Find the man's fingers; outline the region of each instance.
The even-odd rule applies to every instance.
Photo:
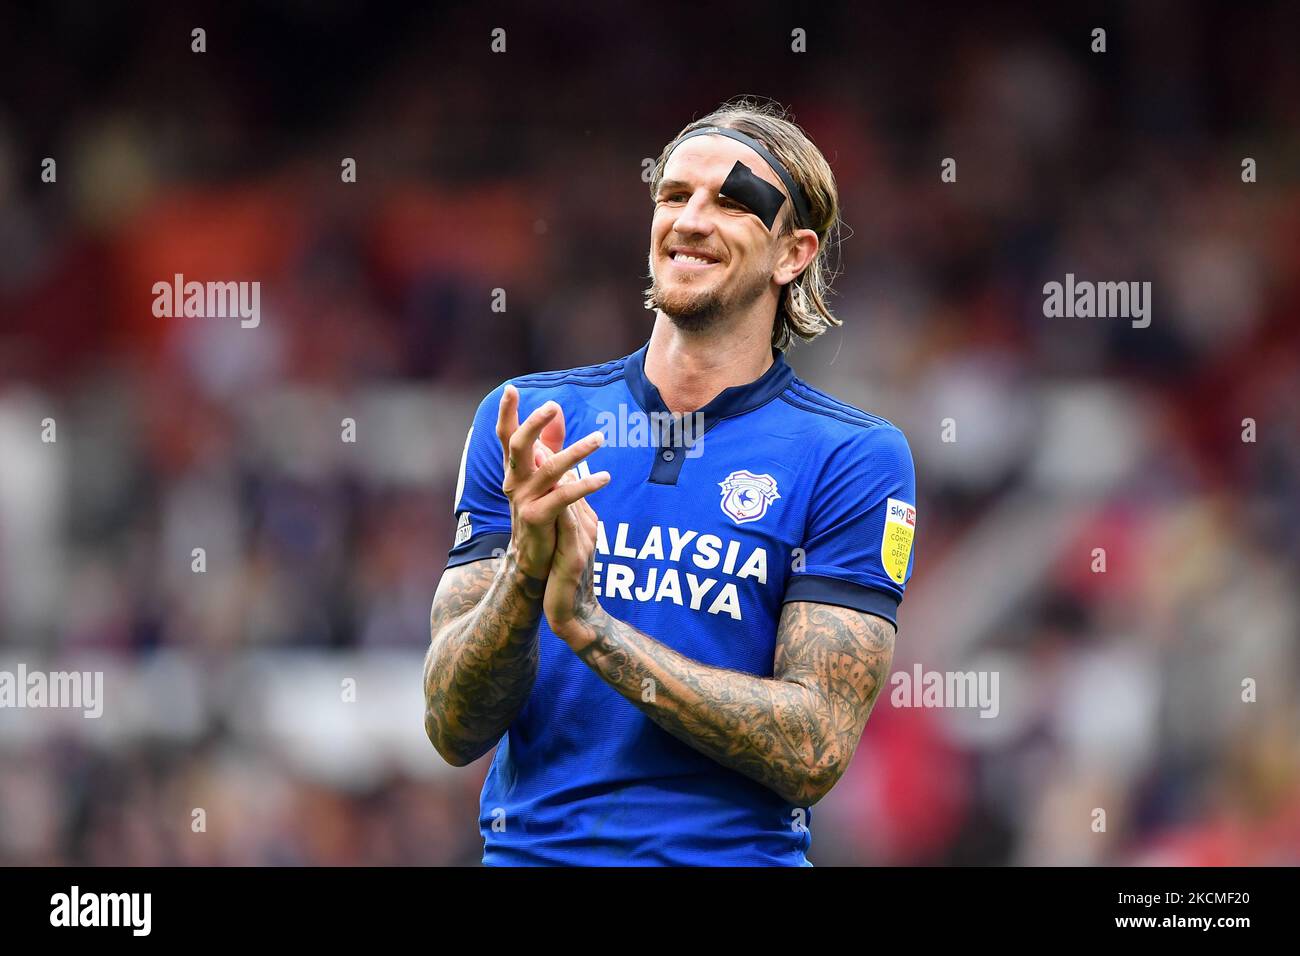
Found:
[[[595,538],[599,518],[586,498],[581,498],[564,510],[558,520],[565,527],[572,531],[581,530]],[[535,446],[535,460],[539,468],[557,456],[540,441]],[[557,485],[568,484],[580,480],[580,476],[576,469],[570,469],[558,480]]]
[[[594,540],[597,536],[599,520],[596,512],[585,498],[578,501],[573,507],[576,511],[579,521]]]
[[[518,480],[522,480],[532,473],[533,456],[532,449],[534,444],[538,439],[544,426],[557,415],[562,415],[559,405],[553,401],[548,401],[532,413],[510,436],[505,446],[506,454],[506,471]]]
[[[604,487],[610,480],[610,473],[602,471],[585,478],[559,485],[547,494],[533,503],[538,521],[555,520],[563,510],[567,509],[569,505]]]
[[[552,457],[538,468],[534,480],[545,487],[560,483],[563,475],[601,446],[604,442],[603,432],[595,431]]]
[[[578,535],[581,525],[571,506],[562,509],[557,519],[557,531],[562,535]]]
[[[565,436],[566,424],[562,413],[546,423],[542,431],[540,440],[551,452],[558,453],[563,449]]]
[[[555,453],[543,443],[540,439],[534,446],[534,457],[535,465],[539,468],[555,457]],[[562,475],[557,484],[565,483],[576,480],[579,476],[575,469],[570,469]]]
[[[513,385],[507,384],[503,391],[499,405],[496,433],[503,450],[503,454],[508,454],[508,443],[511,435],[517,430],[519,425],[517,416],[519,396],[517,391]]]

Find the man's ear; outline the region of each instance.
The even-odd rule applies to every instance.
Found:
[[[793,235],[778,264],[778,274],[788,275],[791,283],[809,267],[815,259],[819,249],[820,243],[815,232],[810,229],[798,229]]]

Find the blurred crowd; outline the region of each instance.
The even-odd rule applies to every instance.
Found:
[[[477,797],[488,760],[454,771],[422,744],[419,677],[431,599],[454,534],[451,506],[464,431],[478,399],[507,376],[605,361],[640,347],[653,317],[641,307],[651,207],[641,169],[684,124],[737,93],[766,93],[790,105],[837,173],[845,225],[833,306],[845,325],[789,356],[804,380],[900,425],[912,445],[919,485],[916,572],[901,610],[896,669],[997,670],[1002,698],[999,717],[897,707],[883,691],[849,773],[812,814],[814,864],[1300,863],[1300,72],[1293,55],[1300,15],[1279,5],[1240,14],[1207,3],[1173,15],[1160,3],[1094,23],[1075,11],[952,15],[938,28],[919,14],[827,8],[810,28],[809,54],[790,53],[786,7],[761,5],[708,39],[658,13],[637,22],[590,10],[428,14],[287,6],[257,18],[241,3],[193,16],[160,4],[128,25],[87,5],[55,25],[9,10],[0,33],[6,80],[0,106],[0,667],[102,663],[111,690],[161,659],[184,661],[185,693],[110,696],[102,724],[143,709],[130,730],[0,713],[0,864],[472,864],[478,860]],[[1153,283],[1152,321],[1043,317],[1043,284],[1066,277]],[[154,316],[152,285],[186,279],[261,282],[262,322]],[[382,653],[410,663],[359,692],[401,702],[363,732],[348,731],[333,663]],[[228,693],[240,666],[256,659],[282,688],[310,666],[321,694]],[[1108,28],[1108,52],[1090,53],[1091,28]],[[491,54],[489,30],[505,25],[507,53]],[[207,25],[207,53],[192,53],[190,29]],[[41,182],[42,158],[57,159],[57,181]],[[943,158],[956,158],[957,182],[940,181]],[[356,159],[357,182],[341,181],[342,159]],[[1257,161],[1257,182],[1242,182],[1243,158]]]

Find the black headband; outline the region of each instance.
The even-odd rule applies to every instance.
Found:
[[[796,226],[808,227],[811,220],[808,204],[802,190],[784,166],[762,143],[741,131],[728,127],[711,126],[690,131],[678,139],[670,149],[668,155],[682,142],[693,137],[703,135],[721,135],[745,144],[758,153],[783,182],[792,200],[796,216]]]

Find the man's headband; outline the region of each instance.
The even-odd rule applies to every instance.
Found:
[[[750,208],[770,230],[786,197],[773,185],[754,174],[744,163],[737,161],[720,189],[720,193],[741,202]],[[668,155],[687,139],[702,135],[721,135],[745,144],[759,154],[783,182],[793,202],[797,226],[806,227],[811,221],[808,204],[802,190],[784,166],[762,143],[741,131],[727,127],[711,126],[691,131],[679,138],[670,149]]]

